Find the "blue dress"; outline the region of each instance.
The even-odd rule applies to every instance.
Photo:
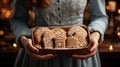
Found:
[[[31,35],[31,29],[29,26],[29,18],[28,9],[26,9],[26,5],[25,7],[26,1],[24,0],[14,0],[14,4],[13,13],[11,20],[10,27],[11,25],[11,30],[12,30],[15,36],[17,44],[20,46],[20,49],[17,56],[15,63],[15,67],[101,67],[100,59],[99,57],[99,53],[97,52],[94,56],[84,60],[78,59],[74,59],[69,55],[61,55],[56,57],[52,59],[44,60],[37,60],[30,58],[30,57],[25,50],[20,41],[20,37],[23,35],[30,37]],[[38,8],[34,6],[33,5],[32,9],[35,14],[35,26],[72,26],[79,25],[83,24],[84,11],[87,1],[88,0],[51,0],[52,4],[50,7],[44,9]],[[89,0],[90,6],[90,14],[91,12],[90,22],[88,26],[91,32],[97,31],[100,32],[101,36],[100,41],[102,41],[104,37],[104,33],[107,27],[108,21],[108,16],[106,15],[105,4],[105,0]]]

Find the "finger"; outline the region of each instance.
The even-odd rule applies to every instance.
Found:
[[[42,55],[35,54],[33,53],[29,55],[34,59],[39,60],[45,60],[50,59],[54,57],[56,57],[52,54]]]
[[[85,59],[91,57],[88,55],[72,55],[73,58],[80,59]]]
[[[72,55],[73,58],[80,59],[86,59],[95,55],[96,51],[95,51],[93,52],[92,52],[86,55]]]
[[[35,47],[33,46],[32,41],[31,39],[28,39],[28,43],[27,47],[30,51],[34,53],[35,52],[36,53],[40,51]]]
[[[91,47],[90,52],[92,52],[96,50],[97,50],[98,46],[98,43],[93,43],[95,44]]]
[[[88,45],[91,45],[90,52],[92,52],[98,48],[98,44],[97,40],[91,38],[90,40],[90,44]]]

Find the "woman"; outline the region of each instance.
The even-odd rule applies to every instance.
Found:
[[[107,23],[108,18],[106,14],[105,7],[105,0],[89,0],[90,6],[91,19],[89,24],[88,27],[89,28],[91,32],[90,37],[90,43],[92,46],[90,50],[90,53],[86,55],[71,55],[73,56],[68,55],[64,55],[56,56],[52,54],[44,55],[39,55],[36,53],[40,51],[32,45],[31,36],[31,31],[29,25],[29,12],[28,10],[30,9],[34,11],[35,15],[35,26],[72,26],[79,25],[83,24],[83,19],[84,9],[86,5],[87,1],[88,0],[15,0],[14,3],[14,7],[13,14],[11,20],[11,29],[15,35],[17,44],[21,47],[20,48],[15,64],[15,67],[101,67],[100,63],[99,54],[97,50],[97,48],[99,44],[99,42],[103,40],[104,33],[106,29],[108,22]]]

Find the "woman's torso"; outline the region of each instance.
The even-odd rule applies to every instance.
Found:
[[[32,8],[35,13],[35,19],[36,25],[41,26],[62,26],[75,25],[82,24],[83,20],[83,17],[84,9],[86,5],[87,0],[52,0],[52,5],[48,8],[43,9],[39,8],[39,9],[35,7]],[[61,55],[56,57],[52,59],[46,60],[35,60],[29,57],[29,56],[25,50],[21,48],[19,52],[15,63],[15,67],[97,67],[101,66],[97,63],[101,63],[97,60],[99,60],[99,56],[98,54],[91,58],[85,60],[73,59],[71,56],[67,55]]]
[[[86,5],[87,0],[51,0],[52,3],[50,7],[46,8],[37,8],[33,6],[32,9],[34,11],[35,15],[35,22],[37,23],[34,23],[38,26],[61,26],[65,25],[63,26],[74,25],[78,25],[82,24],[83,20],[83,17],[84,9]]]

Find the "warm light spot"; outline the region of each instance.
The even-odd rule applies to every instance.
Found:
[[[106,7],[106,10],[110,10],[111,8],[108,4]]]
[[[3,18],[10,18],[12,12],[13,11],[6,8],[2,8],[1,11],[0,11]]]
[[[0,30],[0,36],[4,35],[4,31],[2,30]]]
[[[9,3],[8,2],[8,0],[3,0],[2,2],[5,4]]]
[[[12,11],[8,10],[5,15],[5,18],[10,18],[11,12]]]
[[[116,1],[111,0],[113,1],[110,0],[108,3],[109,7],[110,5],[110,10],[114,12],[116,9]]]
[[[113,49],[113,45],[110,45],[109,48],[110,51],[114,50]]]
[[[4,14],[6,13],[7,9],[5,8],[1,8],[1,14],[5,15]]]
[[[120,14],[120,9],[118,9],[118,14]]]
[[[117,34],[120,38],[120,32],[119,32]]]
[[[13,43],[13,47],[15,47],[16,49],[17,45],[16,43],[15,43]]]

